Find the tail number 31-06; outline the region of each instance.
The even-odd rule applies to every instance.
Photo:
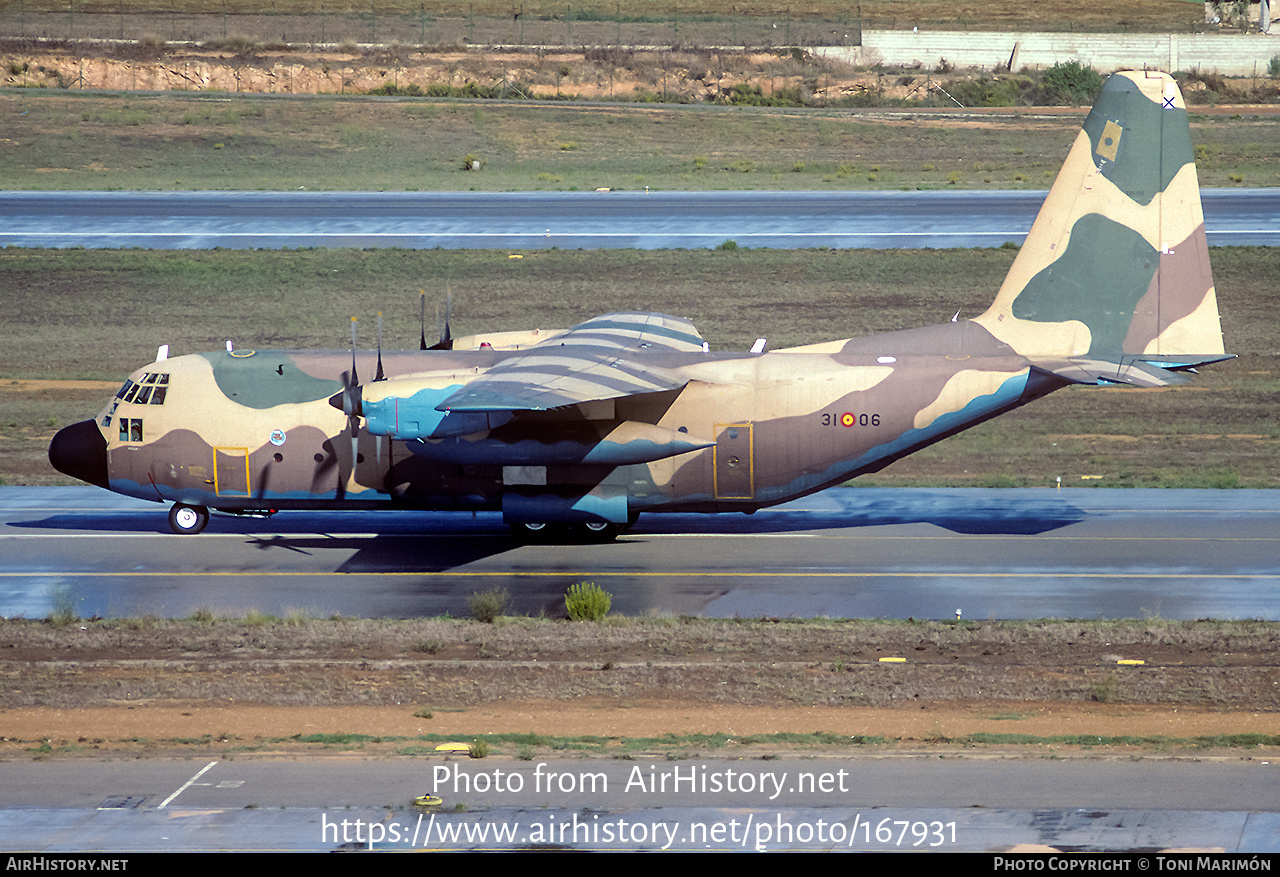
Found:
[[[849,428],[857,426],[864,427],[870,426],[875,427],[879,426],[881,422],[880,414],[870,414],[866,413],[856,414],[849,412],[838,413],[823,412],[820,416],[822,426],[839,426]]]

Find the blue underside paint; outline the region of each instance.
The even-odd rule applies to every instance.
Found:
[[[462,385],[454,385],[446,388],[420,390],[407,397],[392,396],[375,402],[363,401],[362,406],[367,431],[375,435],[388,436],[405,440],[425,438],[433,434],[447,416],[447,412],[436,410],[437,406],[460,389]]]

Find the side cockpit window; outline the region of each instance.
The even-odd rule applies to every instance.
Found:
[[[123,417],[118,420],[119,426],[119,440],[123,442],[127,441],[138,442],[143,442],[143,420],[140,418],[131,418]]]

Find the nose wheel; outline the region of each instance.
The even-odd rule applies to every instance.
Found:
[[[176,503],[171,509],[169,515],[169,525],[174,533],[182,535],[190,535],[197,534],[204,530],[210,518],[208,509],[203,506],[194,506],[181,503]]]

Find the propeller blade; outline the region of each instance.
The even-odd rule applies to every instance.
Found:
[[[420,350],[428,350],[425,338],[425,298],[426,294],[425,289],[420,289],[420,325],[421,329],[420,346]]]
[[[383,317],[380,310],[378,316],[377,351],[377,372],[373,381],[376,382],[385,380],[385,376],[383,367],[381,346]]]
[[[443,325],[440,330],[440,341],[428,348],[432,350],[453,350],[453,341],[451,333],[451,292],[447,292],[445,314]]]
[[[452,295],[450,290],[446,287],[446,301],[444,331],[441,341],[442,344],[447,345],[444,349],[452,349],[451,321]]]
[[[352,362],[351,379],[350,386],[357,386],[359,382],[356,365],[356,349],[357,327],[357,318],[353,316],[351,320],[352,348]]]
[[[337,397],[341,395],[341,408],[347,417],[351,446],[351,477],[354,479],[358,463],[358,446],[360,426],[361,389],[357,371],[356,353],[357,337],[357,319],[354,315],[351,319],[352,341],[352,368],[349,376],[344,374],[344,390],[329,401],[333,405]],[[379,375],[377,379],[381,379],[380,340],[379,343]],[[339,495],[345,494],[345,485],[339,484]]]

